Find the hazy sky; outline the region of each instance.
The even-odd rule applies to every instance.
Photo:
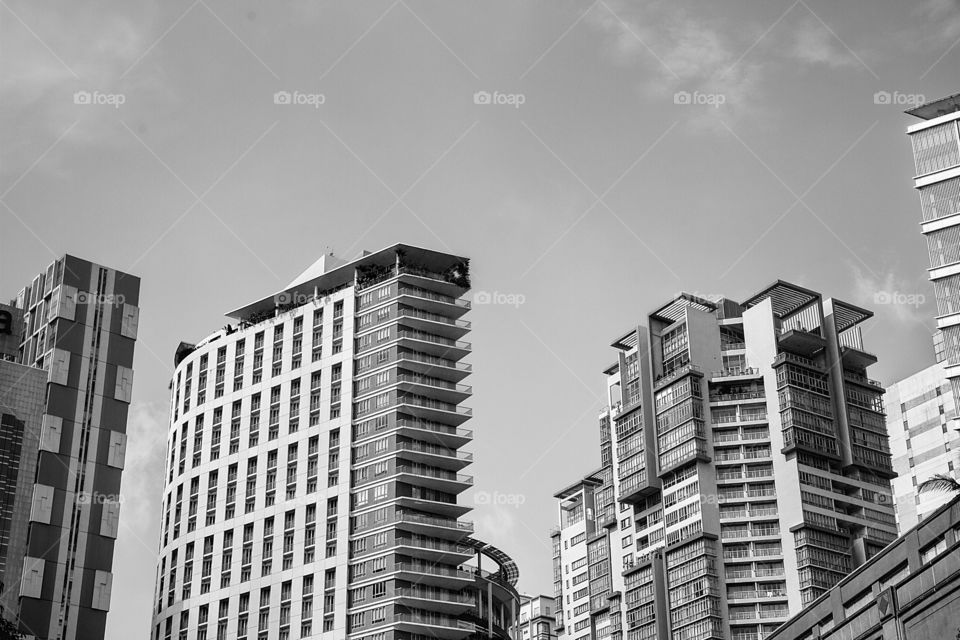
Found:
[[[174,349],[180,340],[196,341],[226,323],[222,313],[279,289],[326,250],[347,258],[400,241],[471,256],[475,291],[506,293],[473,310],[472,397],[476,488],[465,500],[496,503],[476,508],[477,534],[518,559],[523,591],[552,592],[548,529],[554,522],[553,493],[599,465],[597,414],[603,402],[602,370],[615,359],[609,343],[654,307],[679,290],[743,298],[780,277],[877,310],[864,342],[882,359],[872,375],[887,383],[932,363],[933,300],[926,265],[903,103],[921,94],[931,99],[960,91],[960,5],[954,0],[809,0],[762,2],[375,1],[330,3],[205,0],[90,2],[0,0],[0,290],[10,297],[57,254],[68,252],[142,276],[141,317],[121,524],[108,636],[115,640],[148,634],[155,569],[169,379]]]

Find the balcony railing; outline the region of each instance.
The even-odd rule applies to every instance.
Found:
[[[473,434],[472,430],[464,429],[430,421],[410,419],[401,419],[396,422],[397,427],[409,428],[423,430],[457,436],[465,438],[472,438]]]
[[[398,315],[402,317],[411,317],[419,319],[437,322],[467,329],[471,328],[471,323],[467,321],[448,317],[441,314],[432,313],[408,307],[404,307],[399,309]]]
[[[444,518],[423,515],[415,513],[404,512],[396,515],[394,519],[397,522],[404,522],[462,530],[472,532],[474,528],[473,522]]]
[[[468,309],[472,307],[469,301],[415,287],[399,286],[398,295],[405,295],[459,306]]]
[[[418,442],[398,442],[396,449],[436,455],[452,458],[464,461],[473,461],[473,454],[469,452],[463,452],[446,448],[441,446]]]
[[[458,391],[467,394],[472,393],[472,387],[467,385],[459,384],[437,378],[406,373],[400,373],[397,377],[397,381],[401,382],[433,387]]]
[[[398,360],[404,359],[447,368],[453,368],[468,372],[472,370],[472,365],[466,363],[454,361],[449,359],[425,354],[418,352],[406,350],[401,350],[398,355]]]
[[[701,373],[701,369],[697,366],[693,364],[688,364],[661,375],[654,380],[654,388],[659,388],[679,378],[684,375],[695,372],[697,373]]]
[[[466,342],[440,336],[426,332],[403,329],[398,332],[398,338],[412,339],[467,350],[471,350],[471,344]]]
[[[708,397],[710,402],[715,402],[736,401],[761,399],[765,398],[765,393],[762,389],[758,391],[736,393],[722,393],[712,394]]]
[[[469,605],[473,603],[473,599],[471,594],[441,590],[418,588],[397,588],[394,593],[397,597],[402,597],[441,601]]]
[[[712,377],[714,378],[723,377],[756,376],[760,373],[759,369],[751,367],[738,367],[734,368],[730,368],[712,371]]]
[[[396,469],[398,473],[402,473],[424,477],[434,478],[467,484],[473,484],[473,477],[468,475],[453,473],[445,470],[428,468],[410,465],[397,465]]]
[[[780,589],[766,589],[762,590],[738,591],[729,592],[727,595],[728,600],[752,599],[757,598],[765,598],[786,597],[787,595],[786,590]]]

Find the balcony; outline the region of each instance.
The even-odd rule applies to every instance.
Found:
[[[402,512],[397,514],[393,521],[402,529],[413,533],[447,539],[459,540],[474,532],[474,526],[472,522],[453,519],[428,516],[423,514],[410,512]]]
[[[414,351],[402,350],[397,355],[397,363],[407,370],[422,374],[455,382],[460,382],[472,372],[472,365],[457,361]]]
[[[826,347],[826,340],[817,333],[812,332],[801,329],[791,329],[781,333],[778,340],[781,349],[806,358],[810,358],[822,350]]]
[[[472,394],[472,387],[436,378],[406,372],[401,370],[397,376],[397,383],[402,391],[418,395],[427,396],[431,398],[452,404],[458,404],[469,398]]]
[[[868,387],[875,391],[883,391],[884,388],[881,382],[869,378],[863,375],[858,374],[844,369],[843,375],[846,380],[862,386]]]
[[[474,632],[476,628],[474,624],[451,617],[440,615],[426,615],[414,613],[401,613],[395,615],[392,619],[397,629],[412,634],[416,637],[424,637],[437,638],[443,640],[457,640],[465,638]]]
[[[772,598],[787,598],[786,590],[782,589],[765,589],[761,590],[738,591],[728,592],[727,597],[728,600],[767,599]]]
[[[709,401],[711,404],[732,403],[749,400],[765,399],[765,392],[761,390],[737,393],[718,393],[710,394]],[[714,376],[718,373],[714,371]]]
[[[455,425],[460,425],[472,416],[472,409],[441,401],[417,395],[401,395],[396,402],[398,406],[403,405],[403,412],[414,417],[430,421],[447,421]]]
[[[397,336],[401,343],[401,347],[439,357],[455,360],[459,360],[471,353],[472,347],[470,343],[456,340],[427,332],[404,329],[398,329]]]
[[[878,358],[873,354],[855,347],[844,345],[840,351],[841,360],[844,368],[859,369],[864,369],[869,366],[878,362]]]
[[[457,449],[472,441],[473,434],[471,430],[459,428],[441,423],[415,419],[399,418],[396,423],[394,428],[399,430],[399,435],[425,441],[432,442],[450,449]]]
[[[619,490],[620,494],[619,501],[630,504],[635,504],[644,500],[647,496],[657,493],[657,489],[649,485],[647,481],[647,473],[645,469],[641,469],[621,482]]]
[[[449,317],[445,315],[408,307],[401,307],[398,311],[398,320],[401,325],[417,330],[431,333],[452,339],[459,339],[471,331],[471,323],[467,321]]]
[[[468,288],[454,282],[444,274],[411,265],[402,265],[395,271],[399,276],[408,276],[401,279],[405,282],[410,282],[443,292],[451,296],[459,295]]]
[[[445,470],[415,465],[398,464],[396,470],[400,481],[417,486],[430,488],[456,495],[468,489],[473,486],[473,477],[468,475],[454,473]]]
[[[786,363],[797,365],[817,371],[822,373],[827,371],[825,368],[811,359],[787,352],[780,352],[775,358],[772,366],[777,367]]]
[[[400,537],[393,543],[393,547],[403,549],[399,552],[406,556],[432,562],[439,562],[438,557],[447,563],[458,564],[470,559],[474,556],[475,552],[471,547],[450,541],[433,539],[423,536],[414,536],[412,537]]]
[[[431,313],[455,317],[461,316],[471,309],[471,305],[469,301],[438,293],[419,287],[401,285],[398,292],[400,302],[405,306],[419,309]]]
[[[745,509],[741,510],[721,511],[720,514],[720,519],[722,520],[743,519],[748,517],[748,512]]]
[[[710,380],[712,382],[718,382],[732,380],[761,378],[762,374],[758,368],[745,367],[743,368],[732,368],[713,371]]]
[[[394,450],[398,453],[401,458],[422,464],[427,464],[444,469],[456,471],[462,469],[471,463],[473,459],[472,453],[453,450],[440,446],[417,441],[415,442],[398,442]]]
[[[694,373],[702,375],[702,370],[697,366],[692,364],[688,364],[671,371],[663,374],[657,377],[654,382],[654,389],[658,390],[664,387],[682,377],[689,374]]]
[[[455,592],[436,588],[417,587],[413,588],[399,588],[395,590],[394,597],[401,599],[406,607],[428,609],[435,612],[456,615],[468,609],[474,605],[473,598],[467,593]]]

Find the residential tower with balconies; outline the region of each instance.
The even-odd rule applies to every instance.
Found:
[[[228,314],[237,322],[196,344],[182,344],[175,357],[154,621],[154,640],[221,638],[280,640],[291,638],[387,640],[506,638],[517,614],[516,565],[506,554],[476,539],[459,496],[473,486],[473,478],[463,473],[473,456],[463,450],[473,436],[464,426],[472,412],[462,404],[470,398],[467,333],[469,270],[467,259],[405,245],[396,245],[346,263],[326,255],[282,291]]]
[[[897,537],[889,480],[893,476],[882,401],[883,387],[866,374],[876,357],[864,349],[860,327],[873,315],[864,309],[779,280],[743,302],[681,294],[647,316],[646,321],[613,342],[617,360],[605,370],[610,405],[600,413],[601,467],[557,495],[560,527],[553,534],[555,590],[564,610],[557,617],[565,638],[740,640],[762,638]]]

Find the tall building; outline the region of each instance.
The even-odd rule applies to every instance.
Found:
[[[600,468],[557,493],[559,526],[553,534],[555,594],[558,600],[558,621],[564,638],[731,640],[763,637],[897,537],[889,478],[893,477],[882,404],[883,387],[867,376],[867,368],[878,360],[862,346],[861,325],[873,315],[869,311],[780,280],[741,303],[682,294],[650,313],[645,322],[613,341],[617,360],[605,370],[610,406],[600,414]]]
[[[949,97],[926,103],[910,109],[905,112],[922,120],[906,129],[912,144],[916,173],[914,185],[920,195],[921,207],[921,228],[927,242],[930,263],[929,276],[934,285],[937,308],[937,332],[933,337],[938,362],[944,362],[955,400],[960,398],[960,214],[960,168],[960,93]]]
[[[956,404],[942,364],[936,364],[888,386],[886,390],[887,423],[894,470],[897,474],[892,483],[899,530],[905,532],[918,524],[919,520],[950,500],[949,493],[919,492],[918,485],[936,474],[944,474],[960,479],[960,424],[957,420]]]
[[[527,595],[520,595],[520,601],[519,614],[513,636],[513,640],[556,640],[555,624],[556,607],[554,598],[546,595],[531,596]]]
[[[16,621],[27,636],[45,640],[98,639],[103,638],[112,585],[112,559],[119,521],[121,475],[126,444],[126,426],[133,379],[133,356],[138,324],[139,278],[68,255],[54,261],[16,296],[11,305],[0,308],[0,415],[0,458],[4,464],[0,480],[0,578],[5,586],[0,601],[4,616]]]
[[[471,305],[461,297],[470,287],[467,259],[405,245],[396,245],[346,263],[325,255],[277,295],[260,299],[228,314],[240,324],[216,332],[196,344],[181,344],[175,356],[154,620],[154,640],[220,638],[270,640],[309,638],[392,640],[506,638],[517,616],[517,565],[503,552],[472,537],[473,524],[460,518],[472,510],[457,499],[474,481],[463,473],[473,456],[461,450],[473,437],[463,426],[472,412],[461,405],[472,393],[462,382],[470,374],[467,314]]]
[[[960,495],[932,512],[915,527],[906,532],[892,544],[770,635],[767,640],[846,640],[855,639],[954,640],[960,632],[960,508]]]

